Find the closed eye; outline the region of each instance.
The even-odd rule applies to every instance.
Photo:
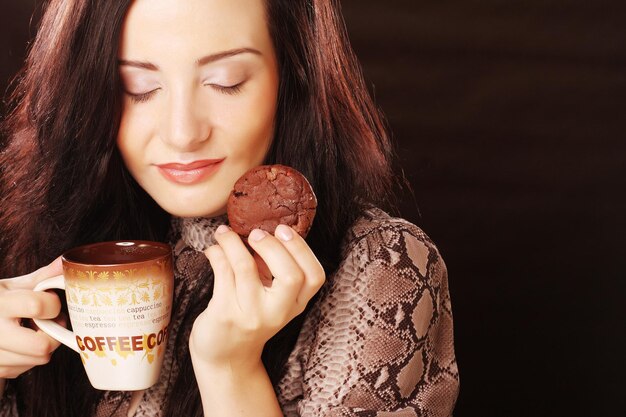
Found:
[[[153,96],[160,88],[159,88],[143,93],[136,94],[126,91],[126,94],[130,97],[133,102],[138,103],[142,103],[147,101],[151,99]]]
[[[221,93],[231,95],[235,95],[241,92],[244,82],[243,82],[230,86],[224,86],[217,84],[206,84],[215,90]]]

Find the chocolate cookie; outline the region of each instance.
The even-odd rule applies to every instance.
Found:
[[[282,165],[266,165],[252,168],[237,180],[227,202],[227,214],[231,228],[242,237],[246,238],[253,229],[258,228],[272,234],[278,224],[285,224],[290,226],[304,238],[309,231],[315,215],[317,204],[317,199],[307,179],[298,171],[290,167]]]

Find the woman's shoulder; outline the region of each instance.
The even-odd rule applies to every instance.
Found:
[[[378,233],[382,231],[404,229],[409,232],[413,233],[420,238],[424,238],[429,241],[430,240],[421,228],[401,217],[396,217],[377,207],[370,207],[363,211],[351,227],[347,236],[351,239],[358,239],[373,233]]]
[[[342,251],[345,259],[351,256],[357,256],[362,259],[398,261],[405,255],[423,272],[427,263],[438,262],[443,263],[438,248],[428,235],[418,226],[405,219],[393,216],[378,208],[372,207],[363,212],[361,216],[356,220],[347,233],[342,246]]]
[[[447,270],[437,246],[421,228],[402,218],[392,216],[378,208],[368,208],[355,222],[349,230],[342,245],[342,260],[338,269],[330,278],[331,284],[326,290],[331,293],[350,288],[351,293],[360,292],[363,297],[389,303],[388,297],[396,298],[401,293],[408,294],[417,291],[416,295],[426,288],[436,291],[447,279]]]

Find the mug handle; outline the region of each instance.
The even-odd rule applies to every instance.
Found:
[[[76,341],[75,334],[52,320],[44,319],[33,319],[37,326],[44,332],[53,338],[81,354]],[[65,290],[65,283],[63,275],[59,275],[45,280],[37,284],[33,290],[34,291],[44,291],[50,289],[58,289]]]

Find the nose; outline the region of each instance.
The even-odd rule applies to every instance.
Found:
[[[162,119],[161,139],[173,148],[179,151],[194,151],[206,141],[209,137],[211,132],[210,121],[202,111],[202,107],[196,101],[193,91],[178,91],[170,94]]]

